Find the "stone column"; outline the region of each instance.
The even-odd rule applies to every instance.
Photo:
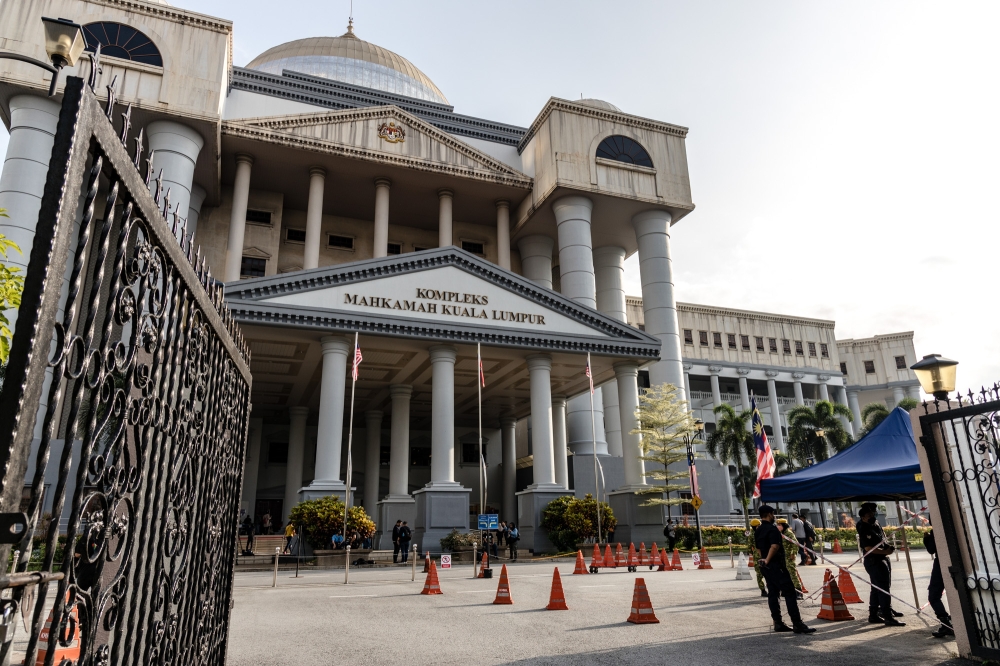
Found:
[[[241,496],[241,508],[247,511],[252,516],[254,512],[258,477],[259,473],[260,452],[263,426],[263,420],[259,418],[251,418],[249,426],[248,450],[244,468],[243,485]]]
[[[309,412],[307,407],[296,406],[289,408],[290,427],[289,427],[284,499],[282,514],[282,521],[286,522],[292,508],[299,503],[303,482],[303,467],[306,425]]]
[[[303,269],[310,269],[318,267],[320,249],[321,245],[321,234],[324,199],[326,170],[319,167],[312,167],[309,172],[310,177],[309,184],[306,223],[306,236],[304,250]]]
[[[154,174],[163,173],[162,187],[164,192],[169,188],[171,209],[177,211],[180,216],[186,217],[190,208],[191,192],[195,167],[200,152],[204,145],[204,140],[198,132],[187,126],[174,121],[160,120],[149,123],[145,128],[145,134],[153,161]],[[157,187],[151,182],[153,191]]]
[[[534,354],[528,356],[526,360],[529,371],[532,436],[533,474],[534,480],[531,488],[552,488],[556,485],[553,461],[551,374],[551,357],[547,354]]]
[[[525,278],[547,289],[552,290],[552,254],[554,243],[552,239],[546,236],[538,235],[522,237],[518,242],[518,248],[521,259],[522,272]]]
[[[746,410],[750,409],[750,399],[747,378],[750,372],[750,368],[737,368],[738,377],[742,409]]]
[[[668,211],[653,210],[638,214],[631,218],[638,244],[644,315],[646,332],[659,338],[662,344],[660,356],[661,360],[650,368],[650,382],[653,386],[668,382],[680,388],[683,384],[681,348],[669,246],[669,230],[671,215]]]
[[[236,171],[233,190],[233,196],[227,250],[227,255],[225,271],[225,282],[232,282],[240,279],[242,254],[243,249],[251,170],[255,158],[246,154],[236,154]]]
[[[456,360],[456,347],[449,345],[436,345],[429,348],[430,358],[432,365],[432,442],[431,485],[455,485],[454,476],[454,368]]]
[[[504,269],[510,270],[511,266],[510,259],[510,245],[509,202],[505,200],[498,200],[496,203],[497,217],[497,253],[498,259],[497,264]]]
[[[918,385],[907,387],[907,396],[915,400],[920,401],[920,386]]]
[[[855,437],[860,430],[861,426],[860,421],[856,425],[845,416],[838,416],[847,432]],[[845,406],[849,406],[846,388],[842,386],[836,387],[837,402]]]
[[[778,402],[775,379],[778,373],[774,371],[766,371],[769,400],[773,434],[772,438],[775,443],[774,448],[784,451],[784,446],[783,437],[781,429],[781,414]]]
[[[326,336],[321,338],[323,361],[320,394],[320,403],[314,479],[305,492],[308,499],[335,494],[346,500],[345,485],[340,476],[341,466],[347,359],[352,343],[344,336]]]
[[[892,388],[892,408],[896,407],[902,401],[905,396],[904,387],[896,386]]]
[[[855,390],[851,390],[847,392],[848,400],[848,404],[854,418],[857,429],[860,429],[863,425],[862,414],[859,401],[859,391]]]
[[[793,386],[795,402],[797,406],[801,406],[805,404],[804,401],[802,386],[802,379],[804,379],[805,374],[796,372],[792,376],[794,381]]]
[[[207,193],[203,188],[197,185],[193,185],[191,189],[189,207],[187,217],[186,233],[190,235],[193,240],[196,236],[198,223],[202,206]]]
[[[577,302],[592,308],[596,308],[596,288],[594,268],[594,259],[591,238],[591,215],[593,204],[589,199],[579,196],[568,196],[557,200],[553,205],[553,212],[556,219],[558,239],[561,288],[563,295]]]
[[[709,366],[711,391],[713,400],[713,407],[717,407],[722,404],[721,394],[719,380],[719,373],[721,372],[722,368],[718,366]]]
[[[593,255],[596,284],[596,308],[602,313],[623,323],[627,322],[626,313],[625,294],[623,286],[625,252],[624,248],[613,246],[605,246],[594,250]],[[609,456],[622,457],[622,432],[620,428],[620,419],[613,418],[619,411],[618,389],[617,382],[608,382],[600,387],[604,414],[609,416],[605,420],[605,432]]]
[[[500,419],[501,430],[503,487],[503,515],[499,518],[505,521],[516,520],[517,512],[516,483],[516,418],[507,416]]]
[[[693,365],[685,362],[682,367],[683,371],[683,379],[684,396],[690,403],[691,390],[690,375]],[[693,407],[689,403],[689,408]]]
[[[819,375],[819,389],[820,399],[826,401],[830,401],[829,393],[827,383],[826,383],[829,379],[829,375]]]
[[[439,201],[439,236],[438,247],[446,247],[454,245],[453,228],[453,203],[454,191],[447,189],[442,189],[438,191]]]
[[[373,257],[377,258],[387,256],[389,216],[389,196],[391,181],[385,178],[377,178],[375,182],[376,193],[375,200],[374,229]]]
[[[638,365],[633,362],[621,362],[614,365],[620,402],[620,418],[622,435],[625,481],[626,488],[646,485],[644,462],[641,458],[642,450],[641,436],[631,432],[640,426],[636,413],[639,403],[637,379],[638,375]]]
[[[569,489],[568,461],[566,419],[566,396],[552,396],[552,421],[555,480],[558,485],[565,489]]]
[[[384,413],[380,410],[371,410],[366,412],[366,447],[365,470],[365,487],[363,499],[364,509],[369,516],[376,516],[376,509],[379,493],[381,426]]]
[[[409,498],[408,484],[409,462],[409,433],[410,401],[412,393],[412,387],[407,385],[391,385],[390,389],[391,403],[391,431],[389,498]]]

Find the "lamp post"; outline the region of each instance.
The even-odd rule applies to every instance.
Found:
[[[691,484],[692,494],[692,503],[695,508],[695,514],[699,551],[703,550],[703,541],[700,520],[700,506],[701,502],[700,497],[696,491],[697,488],[693,446],[693,437],[690,435],[686,435],[686,446]],[[704,430],[704,422],[697,418],[694,422],[694,429],[698,437]]]
[[[82,26],[68,19],[54,19],[42,17],[45,37],[45,50],[52,64],[21,54],[8,52],[0,52],[0,59],[9,59],[25,62],[44,69],[52,74],[48,96],[54,96],[59,73],[64,66],[74,66],[86,48],[86,41],[83,34]],[[96,61],[92,57],[92,65],[96,67]]]
[[[943,357],[939,354],[926,355],[919,361],[910,367],[916,375],[925,393],[933,395],[938,401],[947,401],[949,393],[955,390],[957,369],[958,362]]]

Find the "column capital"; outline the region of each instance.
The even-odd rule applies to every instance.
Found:
[[[456,360],[457,350],[453,345],[444,344],[440,345],[432,345],[428,350],[430,357],[432,363],[445,362],[454,364]]]
[[[551,354],[541,353],[543,354],[532,354],[527,356],[525,360],[528,366],[529,370],[542,368],[541,369],[551,370]]]
[[[499,199],[494,202],[497,209],[509,209],[510,205],[509,201],[505,199]]]
[[[389,392],[391,397],[405,397],[409,398],[412,394],[413,389],[411,385],[394,384],[389,386]]]
[[[749,375],[751,371],[749,368],[737,368],[737,372],[740,376],[745,377]]]
[[[800,372],[796,372],[792,374],[793,379],[797,380],[795,381],[800,381],[805,378],[805,374]]]
[[[517,243],[518,249],[523,259],[528,257],[541,256],[551,259],[555,243],[553,239],[547,236],[541,235],[531,235],[520,238]]]
[[[627,252],[623,247],[617,246],[601,246],[593,250],[593,256],[595,267],[618,267],[625,258]]]
[[[711,365],[707,367],[709,371],[712,375],[717,375],[722,371],[722,367],[718,366]]]
[[[768,378],[773,380],[774,378],[778,376],[779,372],[772,370],[768,370],[764,372],[766,373],[765,374]]]
[[[454,198],[454,191],[450,189],[446,188],[442,188],[437,191],[439,198]]]
[[[236,164],[244,163],[250,165],[254,163],[255,159],[253,155],[245,153],[238,153],[235,157]]]
[[[622,361],[613,364],[616,377],[620,377],[637,376],[638,370],[638,363],[631,361]]]
[[[554,394],[556,395],[552,395],[552,400],[553,404],[560,401],[564,402],[568,399],[566,395],[558,394]]]
[[[556,217],[557,225],[569,219],[579,219],[583,217],[589,221],[591,212],[593,208],[593,202],[587,197],[576,195],[569,195],[561,198],[552,203],[552,210]]]
[[[320,338],[322,349],[324,355],[329,353],[342,354],[346,356],[350,348],[350,342],[345,336],[325,336]]]
[[[632,224],[637,237],[652,233],[668,233],[670,225],[672,221],[672,216],[670,212],[665,210],[651,210],[639,213],[632,217]]]
[[[320,176],[325,178],[327,173],[326,169],[322,167],[314,166],[309,169],[310,176]]]
[[[365,412],[366,422],[371,423],[375,421],[381,422],[384,415],[382,410],[369,410]]]
[[[374,185],[375,183],[376,188],[383,187],[387,188],[391,187],[392,182],[389,178],[379,177],[374,180]]]
[[[827,382],[831,377],[827,374],[819,374],[818,377],[819,381],[823,382]]]
[[[691,363],[684,363],[683,362],[682,367],[685,372],[690,372],[693,368],[693,364]]]
[[[499,420],[501,428],[511,428],[516,426],[517,421],[516,417],[512,416],[502,416]]]
[[[846,392],[849,397],[854,396],[855,398],[859,397],[861,391],[848,389],[845,388]]]
[[[288,408],[288,412],[290,417],[297,418],[307,418],[310,412],[310,408],[303,406],[293,406]]]

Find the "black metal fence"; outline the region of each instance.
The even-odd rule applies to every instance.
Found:
[[[19,551],[15,574],[0,575],[0,589],[11,589],[10,598],[0,600],[3,664],[12,660],[14,619],[19,612],[27,629],[24,663],[33,664],[42,652],[45,664],[225,664],[237,524],[250,404],[249,354],[245,344],[179,215],[170,213],[169,197],[151,177],[151,160],[142,158],[143,132],[131,127],[131,109],[118,108],[110,85],[105,109],[98,101],[90,84],[73,77],[67,83],[0,404],[0,564],[6,564],[13,547]],[[39,523],[47,468],[57,470],[47,528]],[[41,531],[41,571],[27,572],[36,529]],[[33,457],[33,479],[24,479]],[[19,512],[28,487],[27,511]]]
[[[939,547],[943,536],[952,563],[948,572],[957,588],[961,602],[960,608],[975,656],[993,660],[1000,658],[1000,512],[1000,384],[950,401],[925,403],[920,409],[921,443],[926,451],[933,478],[923,480],[933,484],[943,524],[936,530]]]

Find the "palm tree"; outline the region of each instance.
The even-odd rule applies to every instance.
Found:
[[[716,430],[709,435],[706,444],[707,451],[714,458],[725,464],[731,464],[737,467],[738,475],[735,485],[740,498],[746,523],[749,530],[748,508],[750,500],[747,491],[749,461],[756,459],[754,440],[746,425],[752,420],[752,411],[744,410],[738,413],[729,404],[723,403],[713,409],[716,419]]]
[[[859,434],[862,437],[879,425],[891,412],[884,403],[880,402],[867,404],[862,410],[861,415],[862,428]],[[909,397],[905,397],[896,405],[908,412],[919,405],[919,401]]]
[[[787,420],[789,424],[788,454],[801,465],[809,465],[809,458],[818,463],[828,459],[830,445],[836,453],[844,450],[854,443],[852,436],[846,430],[838,417],[844,417],[849,421],[854,420],[848,406],[820,399],[812,408],[802,405],[793,408],[787,412]]]

